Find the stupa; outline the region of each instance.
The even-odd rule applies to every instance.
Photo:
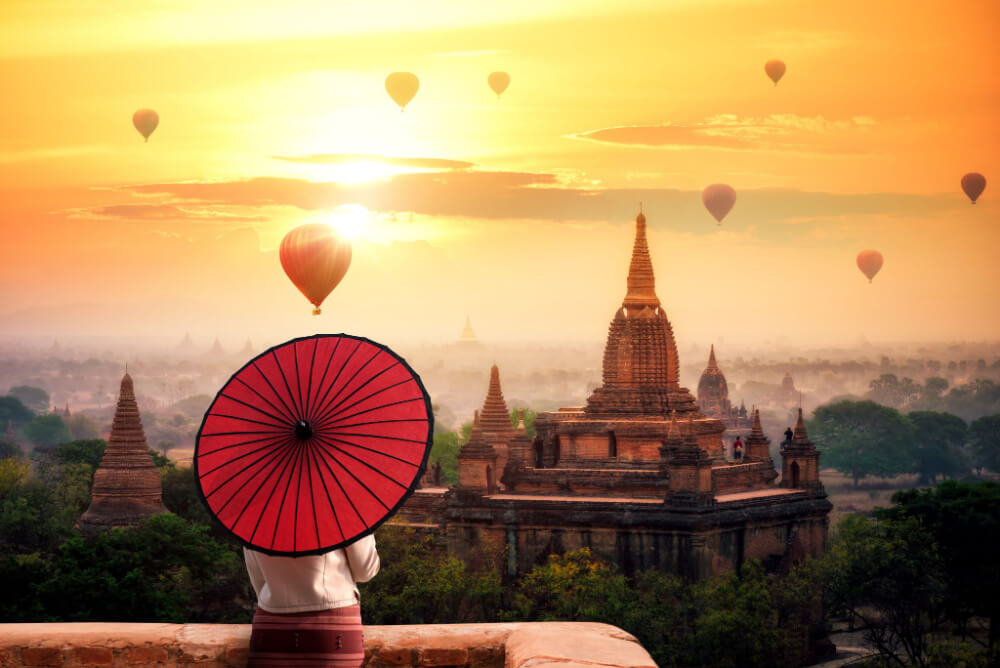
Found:
[[[726,428],[723,437],[727,453],[732,454],[732,445],[737,437],[746,438],[746,432],[752,427],[751,420],[743,403],[738,408],[733,406],[729,399],[727,382],[725,376],[717,362],[713,343],[711,347],[708,363],[700,378],[698,386],[698,405],[707,416],[721,420]]]
[[[91,503],[76,525],[85,533],[93,533],[118,527],[129,527],[153,515],[168,512],[162,502],[162,486],[160,474],[154,463],[147,443],[134,393],[133,379],[126,371],[122,379],[118,401],[105,453],[94,475]]]

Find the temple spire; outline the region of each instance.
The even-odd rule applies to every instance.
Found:
[[[627,281],[627,292],[623,305],[627,309],[640,309],[646,307],[659,307],[660,303],[655,293],[655,280],[646,237],[646,217],[640,212],[636,219],[636,232],[632,256]]]
[[[808,434],[807,434],[803,416],[803,412],[801,407],[799,407],[797,421],[793,433],[793,442],[808,442]]]
[[[714,344],[711,344],[710,353],[707,368],[712,369],[718,369],[718,367],[714,351]]]
[[[511,418],[502,393],[498,367],[495,363],[491,368],[488,390],[482,409],[479,413],[482,431],[487,433],[500,434],[508,434],[513,432],[514,428],[511,422]]]

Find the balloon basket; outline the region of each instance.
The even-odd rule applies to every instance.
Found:
[[[321,309],[318,307],[312,311],[312,315],[316,316],[321,314]]]

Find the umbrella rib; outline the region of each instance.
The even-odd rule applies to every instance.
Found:
[[[310,362],[308,381],[306,392],[306,397],[304,405],[305,415],[305,419],[310,422],[311,395],[312,382],[316,358],[316,354],[318,347],[318,343],[319,339],[313,339],[314,346]]]
[[[337,371],[337,375],[330,381],[330,385],[326,388],[326,392],[324,392],[322,398],[316,400],[316,406],[322,406],[326,400],[327,396],[329,396],[331,390],[337,385],[337,381],[340,377],[340,374],[344,373],[344,370],[354,357],[355,354],[361,346],[361,341],[358,341],[358,345],[354,346],[354,350],[352,350],[350,355],[347,356],[347,358]],[[330,360],[334,359],[331,355]],[[329,401],[333,401],[332,397]]]
[[[343,425],[339,425],[338,429],[343,428],[362,426],[393,423],[412,422],[426,422],[429,420],[426,417],[422,418],[396,419],[373,421]],[[425,441],[414,441],[422,444]]]
[[[267,457],[275,454],[279,450],[275,450],[270,453],[266,453],[256,460],[235,473],[221,483],[217,485],[209,492],[205,494],[206,500],[219,491],[234,479],[248,469]],[[288,440],[284,443],[287,444]]]
[[[364,388],[369,386],[376,378],[399,365],[398,360],[391,365],[386,367],[357,387],[335,404],[324,409],[320,416],[316,420],[324,420],[332,416],[337,416],[337,409],[341,407],[344,402],[348,400]],[[369,396],[373,396],[377,393],[413,379],[409,377],[404,380],[389,386],[381,389]],[[342,411],[362,401],[362,399],[340,410]]]
[[[415,439],[411,439],[400,437],[372,434],[367,434],[352,432],[346,432],[338,431],[337,434],[341,436],[355,436],[405,442],[415,444],[426,445],[426,440]]]
[[[234,500],[240,491],[265,470],[269,470],[273,473],[275,467],[271,466],[284,454],[280,451],[276,451],[272,456],[271,454],[272,459],[262,466],[248,478],[246,482],[229,497],[215,512],[217,516]],[[235,529],[243,515],[249,506],[256,497],[259,492],[260,486],[247,502],[232,524],[232,528]],[[291,445],[291,441],[284,443],[282,450],[286,449]],[[270,472],[264,479],[265,482],[271,476]]]
[[[326,458],[320,455],[319,460],[326,468],[342,493],[345,499],[367,530],[370,526],[358,510],[354,503],[343,487]],[[346,471],[346,468],[335,459],[334,459],[342,469]],[[341,531],[342,535],[346,540],[346,535]]]
[[[278,468],[272,465],[268,474],[252,495],[238,515],[236,519],[232,524],[232,529],[235,533],[235,528],[239,523],[248,508],[263,488],[267,481],[274,473]],[[291,446],[294,442],[291,438],[286,442],[285,447]],[[260,523],[263,513],[261,513],[254,531],[256,534],[256,526]],[[264,470],[263,467],[260,472],[254,474],[250,479],[251,480]],[[247,542],[252,542],[253,533],[250,538]]]
[[[339,517],[325,482],[323,482],[323,488],[335,520],[341,539],[345,538],[344,532],[339,520]],[[322,461],[318,454],[313,453],[313,457],[315,457],[317,471],[322,481],[322,475],[319,464]],[[361,523],[364,523],[363,518]]]
[[[277,420],[283,424],[288,424],[280,414],[271,413],[240,399],[227,394],[224,392],[220,392],[220,396],[240,404],[246,407],[256,411],[266,416]]]
[[[312,478],[312,472],[313,448],[311,443],[308,442],[306,452],[306,466],[308,470],[309,498],[312,509],[312,517],[314,521],[314,526],[316,538],[316,547],[321,548],[321,542],[318,523],[318,516],[316,507],[315,494]]]
[[[269,435],[261,438],[244,441],[221,447],[211,451],[198,453],[197,457],[200,459],[216,453],[225,450],[235,447],[239,447],[256,443],[273,440]]]
[[[293,518],[293,552],[297,550],[297,530],[299,514],[299,502],[301,495],[301,485],[303,466],[299,465],[298,467],[298,477],[297,488],[295,496],[295,508]],[[304,445],[299,449],[302,453],[300,459],[305,460],[306,447]]]
[[[244,380],[238,376],[234,378],[253,392],[276,411],[281,414],[283,410],[279,408]],[[282,417],[286,417],[290,421],[294,423],[295,421],[289,413],[284,413]]]
[[[365,450],[390,458],[417,468],[419,468],[419,465],[406,460],[391,454],[369,447],[332,436],[327,437],[331,441],[359,448]]]
[[[301,408],[300,413],[304,418],[305,412],[305,403],[302,396],[301,379],[297,352],[298,344],[293,344],[292,349],[295,363],[295,367],[296,376],[295,376],[299,400],[299,405]]]
[[[274,360],[284,384],[290,400],[294,409],[294,414],[300,416],[304,414],[295,403],[295,398],[292,392],[286,376],[285,377],[284,369],[277,357],[273,348],[271,351],[271,355]],[[295,350],[293,345],[293,355]]]
[[[271,389],[274,394],[284,407],[291,422],[294,424],[297,420],[295,411],[291,409],[268,378],[254,361],[253,365],[263,379]]]
[[[287,451],[284,454],[284,461],[281,467],[281,471],[278,475],[279,479],[271,490],[264,504],[265,509],[269,504],[280,482],[280,478],[283,474],[292,458]],[[259,515],[253,531],[248,542],[252,543],[264,515],[264,510]],[[275,470],[279,467],[273,467],[271,472],[268,476],[268,480]],[[257,491],[251,499],[251,501],[256,497]],[[294,440],[290,438],[290,443],[294,444]],[[249,501],[244,511],[249,507]],[[277,526],[277,518],[276,523]]]
[[[336,400],[339,395],[349,386],[363,369],[380,354],[383,352],[382,349],[377,349],[374,355],[367,360],[359,367],[354,372],[348,380],[343,384],[340,387],[334,395],[328,399],[330,403]],[[326,411],[328,409],[324,408],[321,413]],[[360,387],[354,390],[360,389]],[[325,397],[324,399],[324,405],[325,403]]]
[[[251,451],[229,459],[209,470],[205,471],[199,471],[199,476],[205,476],[229,465],[245,457],[250,456],[266,449],[271,448],[276,444],[273,440],[272,442],[259,447]]]
[[[329,370],[331,364],[335,356],[340,344],[343,339],[338,337],[333,351],[329,354],[323,374],[321,377],[317,391],[317,403],[319,403],[319,392],[323,387],[324,382]],[[310,404],[310,416],[306,419],[310,421],[312,420],[311,414],[312,407]],[[329,386],[324,394],[324,398],[327,393],[328,394],[331,388]],[[336,378],[331,383],[331,387],[336,382]],[[341,366],[342,371],[343,366]]]
[[[412,381],[412,378],[407,378],[403,380],[375,391],[365,397],[356,401],[337,412],[324,416],[323,420],[317,423],[317,428],[321,428],[327,424],[332,420],[338,419],[338,416],[345,411],[383,392],[408,382]]]
[[[225,508],[236,496],[240,490],[264,470],[282,455],[284,450],[291,444],[291,438],[271,453],[267,453],[249,464],[211,491],[211,493],[205,495],[206,500],[212,495],[248,469],[269,457],[271,458],[268,462],[263,465],[238,489],[215,511],[216,515],[222,512]]]
[[[364,414],[402,404],[418,401],[424,402],[424,397],[420,396],[402,400],[391,402],[363,410],[339,418],[327,426],[335,428],[337,426],[337,422],[353,418]]]
[[[278,517],[280,520],[282,512],[288,493],[295,468],[297,468],[300,457],[304,448],[300,447],[291,458],[293,462],[291,474],[288,476],[285,489],[283,493],[281,502],[278,508]],[[278,533],[278,522],[276,522],[274,532],[272,535],[269,549],[273,549],[274,544]],[[293,524],[293,552],[294,548],[294,522]]]
[[[343,453],[374,471],[388,480],[396,484],[405,490],[408,488],[384,472],[380,471],[370,464],[335,445],[327,442],[322,438],[316,439],[323,445],[328,446],[337,452]],[[345,470],[375,498],[388,511],[389,509],[374,492],[338,460],[337,460]]]
[[[234,415],[228,415],[213,413],[207,413],[208,416],[242,421],[266,426],[283,428],[287,431],[288,427],[287,423],[278,425],[271,423]]]

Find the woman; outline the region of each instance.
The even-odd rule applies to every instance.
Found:
[[[373,535],[368,535],[346,547],[320,555],[296,557],[271,556],[244,547],[247,569],[258,600],[258,607],[253,620],[248,667],[253,668],[274,668],[292,665],[314,668],[360,668],[365,660],[358,590],[355,583],[368,581],[378,573],[380,564]]]

